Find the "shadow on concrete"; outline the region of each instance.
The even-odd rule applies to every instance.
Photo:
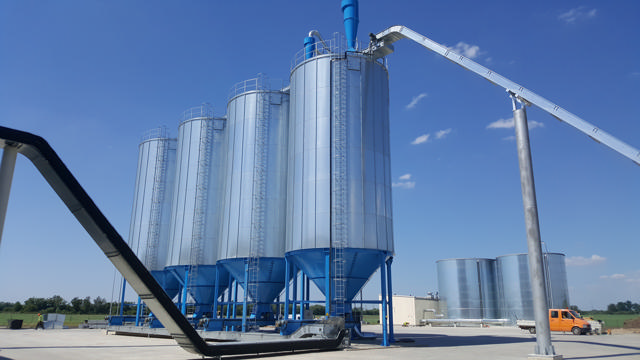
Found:
[[[633,353],[618,354],[606,355],[600,355],[581,357],[565,357],[563,358],[567,360],[588,359],[601,359],[605,358],[624,357],[632,357],[632,359],[637,359],[640,354],[640,353],[635,352]]]
[[[392,343],[392,346],[401,347],[451,347],[501,344],[535,342],[535,338],[512,337],[504,336],[490,336],[486,335],[474,336],[455,336],[439,334],[411,334],[410,336],[406,335],[399,336],[395,336],[396,341]],[[369,345],[378,343],[382,340],[378,338],[374,340],[354,340],[353,344],[367,344]]]
[[[308,350],[281,352],[262,353],[256,354],[234,355],[225,355],[223,359],[228,360],[238,360],[255,359],[259,359],[271,357],[277,357],[291,355],[298,355],[316,353],[322,353],[336,351],[343,351],[340,349],[326,349],[324,350]],[[202,360],[202,357],[197,357],[190,360]]]
[[[554,340],[555,343],[561,342],[574,343],[581,343],[593,346],[607,347],[611,347],[632,350],[636,350],[635,352],[622,354],[600,355],[596,356],[576,357],[565,357],[565,359],[583,359],[606,358],[618,357],[633,356],[639,359],[640,355],[640,347],[630,346],[626,345],[610,344],[603,343],[590,341],[585,341],[577,340],[579,341],[565,340]]]
[[[0,355],[0,360],[13,360],[13,359],[1,356]]]
[[[113,348],[144,348],[167,347],[175,347],[179,345],[175,344],[171,344],[169,345],[101,345],[71,346],[33,346],[11,347],[4,347],[0,348],[0,350],[18,350],[41,349],[97,349],[106,348],[104,349]],[[0,360],[4,360],[6,358],[0,357]]]

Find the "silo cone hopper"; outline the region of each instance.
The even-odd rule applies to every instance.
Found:
[[[196,279],[190,280],[189,291],[190,295],[193,297],[197,305],[204,306],[209,306],[213,305],[215,295],[216,273],[216,265],[199,265],[199,266],[191,268],[192,274],[196,276]],[[219,294],[227,288],[228,284],[228,274],[226,269],[219,269],[219,281],[218,288]]]
[[[248,289],[245,285],[245,275],[249,258],[234,258],[217,261],[219,265],[223,265],[241,286],[252,300],[257,303],[257,307],[252,311],[252,316],[263,319],[265,313],[269,313],[268,317],[273,317],[273,312],[270,306],[283,289],[285,285],[285,262],[284,258],[261,258],[258,260],[257,283],[257,294],[252,293],[256,290]]]
[[[210,308],[213,304],[215,296],[216,272],[217,265],[199,265],[195,266],[183,265],[167,267],[164,271],[168,273],[166,277],[165,283],[173,282],[173,284],[183,284],[188,269],[189,273],[189,277],[187,281],[188,291],[191,296],[194,300],[197,306]],[[220,266],[218,276],[219,280],[218,287],[218,294],[221,294],[228,286],[228,271]],[[196,309],[197,312],[203,312],[211,311],[211,309]]]
[[[345,302],[350,303],[363,286],[364,286],[371,276],[379,267],[382,262],[389,255],[386,251],[375,249],[345,248],[343,252],[344,264],[344,273],[342,276],[345,280]],[[287,259],[304,272],[317,286],[323,295],[327,296],[326,285],[326,255],[329,251],[328,247],[312,249],[295,250],[287,253]],[[335,274],[332,274],[332,302],[335,302],[335,286],[334,282]],[[331,262],[331,272],[334,273],[334,266]],[[347,312],[350,312],[350,307],[347,307]]]
[[[152,275],[161,286],[170,298],[175,297],[179,291],[179,283],[175,277],[170,273],[164,270],[158,270],[156,271],[151,271]]]

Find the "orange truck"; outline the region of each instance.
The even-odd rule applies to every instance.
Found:
[[[592,330],[590,322],[584,319],[575,311],[567,309],[549,309],[549,316],[550,330],[554,331],[571,332],[576,335],[590,334]],[[536,334],[535,321],[531,320],[517,320],[517,326],[534,334]]]

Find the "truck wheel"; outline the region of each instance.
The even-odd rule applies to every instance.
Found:
[[[531,334],[536,334],[536,329],[537,328],[533,327],[528,329]]]
[[[573,327],[572,329],[572,333],[575,335],[581,335],[582,331],[579,327]]]

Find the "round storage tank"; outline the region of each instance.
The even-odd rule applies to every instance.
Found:
[[[533,305],[533,299],[529,271],[528,254],[514,254],[497,257],[498,290],[500,297],[500,318],[515,320],[534,320]],[[550,308],[566,308],[570,306],[564,254],[554,253],[544,253],[544,260],[545,276],[547,287],[547,300]]]
[[[439,292],[441,301],[446,302],[447,317],[451,319],[496,319],[498,314],[498,300],[497,293],[495,260],[471,258],[472,259],[450,259],[437,261],[437,268]]]
[[[205,104],[188,110],[183,114],[179,128],[177,147],[176,176],[171,215],[170,244],[166,265],[166,271],[174,275],[175,282],[187,278],[189,292],[197,304],[209,304],[213,302],[218,244],[220,194],[221,182],[223,178],[221,162],[223,154],[225,119],[214,118],[212,109]],[[226,282],[218,284],[222,291],[226,285]],[[219,279],[224,279],[229,276],[222,275]]]
[[[266,305],[274,300],[284,287],[285,269],[284,261],[287,157],[287,141],[289,94],[279,90],[272,90],[266,77],[260,77],[239,83],[234,87],[227,107],[226,166],[226,177],[223,190],[221,236],[218,264],[224,266],[244,289],[251,299],[263,306],[253,313],[270,312],[270,305]],[[244,283],[247,275],[249,287]]]
[[[163,269],[168,250],[171,206],[171,194],[174,184],[176,157],[176,139],[170,139],[165,128],[152,129],[144,135],[139,147],[139,153],[134,198],[129,237],[129,243],[132,249],[146,267],[171,296],[175,295],[175,288],[164,285],[164,276]]]
[[[313,281],[325,295],[335,300],[335,288],[328,292],[325,285],[325,277],[328,272],[343,278],[345,285],[343,301],[349,302],[381,264],[394,251],[391,204],[388,73],[384,65],[369,56],[353,52],[345,52],[335,47],[331,53],[318,54],[295,65],[290,76],[291,107],[289,133],[289,169],[287,207],[287,258]],[[334,264],[344,263],[344,267],[326,269],[326,256],[343,257],[343,261],[330,261]]]

